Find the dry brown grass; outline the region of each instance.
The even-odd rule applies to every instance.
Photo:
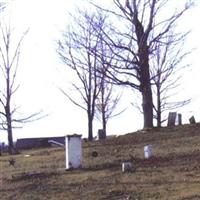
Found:
[[[160,129],[156,128],[149,130],[132,133],[122,136],[104,141],[86,142],[83,145],[83,169],[71,171],[64,171],[65,164],[64,149],[60,148],[41,149],[25,151],[18,155],[14,156],[16,163],[15,167],[9,166],[8,160],[11,158],[7,155],[0,157],[0,199],[21,200],[46,200],[44,199],[52,200],[75,199],[96,200],[100,199],[109,200],[123,200],[127,199],[132,200],[155,199],[168,200],[193,200],[200,199],[200,124],[194,125],[187,125],[169,128],[164,128]],[[126,173],[121,173],[121,163],[124,161],[131,161],[136,168],[136,172]],[[153,144],[154,158],[148,160],[144,160],[143,147],[148,144]],[[92,157],[92,151],[98,152],[98,157]],[[28,177],[23,175],[31,172],[36,174]],[[25,154],[30,154],[30,157],[24,157]]]

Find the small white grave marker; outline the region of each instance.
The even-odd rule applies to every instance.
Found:
[[[147,159],[151,158],[153,155],[153,150],[152,145],[146,145],[148,146],[144,146],[144,157]]]
[[[122,172],[129,172],[133,171],[133,167],[131,162],[123,162],[122,165]]]
[[[66,160],[66,168],[67,170],[70,169],[80,168],[82,164],[82,146],[81,135],[74,134],[72,135],[67,135],[65,138],[65,142]]]

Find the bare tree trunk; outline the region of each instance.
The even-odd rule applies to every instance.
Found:
[[[144,128],[152,128],[153,126],[153,117],[152,96],[151,87],[149,86],[147,87],[145,87],[142,91],[142,103],[143,101],[142,105],[144,116]]]
[[[102,81],[101,94],[101,100],[102,106],[101,104],[102,108],[102,124],[104,133],[106,136],[106,110],[105,95],[105,73],[103,73]]]
[[[10,82],[11,82],[10,79],[10,68],[11,70],[10,64],[8,59],[7,63],[6,72],[7,76],[6,83],[6,101],[7,99],[5,110],[7,126],[8,141],[9,145],[9,154],[13,154],[14,152],[13,138],[12,127],[12,117],[10,105],[11,97],[11,92],[10,87],[11,89]]]
[[[104,134],[106,135],[106,119],[105,112],[106,111],[102,112],[102,122]]]
[[[140,90],[142,94],[142,103],[144,122],[144,128],[152,128],[153,126],[153,101],[151,85],[150,77],[149,62],[149,48],[147,44],[147,40],[151,25],[152,25],[150,22],[149,27],[150,28],[145,31],[144,32],[144,27],[142,23],[138,18],[138,9],[136,5],[136,1],[133,2],[134,8],[134,13],[133,22],[135,29],[137,39],[138,53],[139,60],[138,65],[139,68],[138,71],[140,83]]]
[[[141,39],[141,35],[143,32],[139,34],[139,29],[137,33],[138,37],[139,51],[139,57],[140,75],[140,81],[141,85],[140,86],[140,90],[142,94],[142,105],[144,121],[144,128],[152,128],[153,126],[153,101],[151,85],[150,79],[149,64],[149,55],[147,43],[142,37]],[[143,45],[140,44],[143,43]]]
[[[8,140],[9,147],[8,151],[9,149],[9,153],[11,156],[14,152],[13,137],[12,129],[12,125],[11,120],[9,115],[7,119],[8,125],[7,126]]]
[[[161,127],[161,97],[160,88],[158,85],[157,90],[157,112],[156,110],[157,114],[157,127]]]
[[[7,99],[5,110],[6,117],[7,127],[8,140],[9,148],[9,154],[13,154],[14,152],[13,138],[12,127],[12,119],[10,105],[11,96],[10,91],[10,70],[8,66],[7,71],[7,96],[6,100]]]
[[[89,113],[88,115],[88,140],[91,141],[93,140],[93,118]]]

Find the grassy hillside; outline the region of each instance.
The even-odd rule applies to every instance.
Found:
[[[200,199],[200,123],[193,125],[187,125],[160,129],[156,128],[144,131],[140,131],[104,141],[86,142],[83,143],[83,170],[65,171],[65,164],[64,149],[58,148],[43,149],[24,151],[19,155],[13,156],[16,161],[15,167],[9,165],[8,161],[11,157],[7,155],[0,157],[0,199],[21,200],[58,200],[71,199],[96,200],[100,199],[109,200],[141,200],[145,199],[178,200],[195,200]],[[124,161],[131,161],[135,167],[135,172],[122,173],[120,164]],[[148,160],[144,159],[143,147],[149,144],[153,144],[154,158]],[[98,151],[98,157],[95,158],[91,155],[93,151]],[[30,157],[24,157],[27,153]]]

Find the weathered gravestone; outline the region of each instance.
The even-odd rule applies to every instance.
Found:
[[[175,126],[176,118],[177,113],[175,112],[169,112],[168,118],[168,122],[167,126]]]
[[[4,142],[0,142],[0,155],[1,157],[2,153],[5,149],[5,143]]]
[[[122,165],[122,172],[132,172],[133,170],[133,166],[131,162],[123,162]]]
[[[189,120],[190,124],[195,124],[196,122],[194,116],[192,116]]]
[[[182,115],[180,114],[177,115],[178,119],[178,125],[182,125]]]
[[[2,155],[3,145],[4,144],[0,142],[0,157]]]
[[[98,138],[101,139],[106,139],[106,134],[104,130],[103,129],[99,129],[98,132]]]

